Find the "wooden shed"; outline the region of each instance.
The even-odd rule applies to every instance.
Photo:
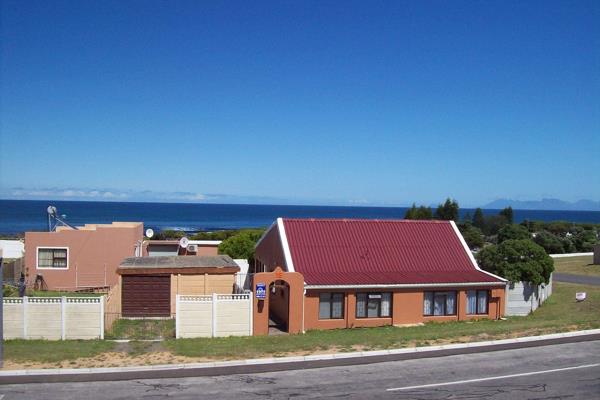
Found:
[[[175,315],[175,298],[177,294],[186,295],[203,295],[215,293],[224,294],[230,294],[234,292],[235,275],[240,269],[233,259],[224,255],[217,256],[176,256],[136,257],[126,258],[121,264],[117,270],[121,280],[122,308],[122,317],[171,317]]]

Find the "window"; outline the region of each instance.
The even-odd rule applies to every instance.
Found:
[[[47,268],[68,269],[68,248],[38,248],[37,268]]]
[[[444,292],[424,292],[424,305],[423,314],[426,316],[435,316],[456,315],[456,291],[448,291]]]
[[[467,293],[467,314],[488,314],[488,290],[468,290]]]
[[[319,299],[319,319],[342,319],[344,314],[343,315],[344,303],[344,293],[321,293]]]
[[[391,293],[387,292],[388,293],[357,293],[356,312],[356,318],[367,318],[390,317],[391,313],[392,298]]]

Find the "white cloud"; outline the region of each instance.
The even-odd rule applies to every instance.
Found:
[[[130,195],[124,192],[118,192],[106,190],[70,188],[66,189],[52,188],[34,189],[14,188],[5,193],[0,191],[0,195],[4,197],[20,199],[77,199],[127,199]]]
[[[204,194],[195,192],[165,192],[143,191],[122,191],[111,189],[64,188],[14,188],[4,191],[0,191],[0,197],[4,198],[21,199],[70,200],[92,200],[92,199],[117,201],[122,200],[157,201],[173,202],[177,201],[184,202],[199,202],[206,201],[213,198]]]

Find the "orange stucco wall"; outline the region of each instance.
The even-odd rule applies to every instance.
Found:
[[[273,225],[268,231],[257,246],[255,250],[255,260],[256,272],[262,272],[264,267],[265,272],[273,271],[276,266],[281,266],[285,271],[285,259],[277,225]]]
[[[124,258],[134,256],[136,245],[143,237],[143,223],[133,224],[97,225],[94,229],[90,228],[78,230],[64,229],[54,232],[25,232],[25,261],[28,282],[33,282],[37,273],[41,274],[50,290],[73,290],[79,288],[93,286],[115,285],[118,281],[117,268]],[[37,247],[68,247],[68,269],[37,269]]]
[[[195,255],[202,256],[217,256],[218,254],[218,246],[216,245],[198,245],[198,250]]]
[[[285,281],[289,287],[288,333],[302,333],[303,292],[304,290],[304,282],[302,274],[294,272],[283,272],[281,268],[277,267],[273,272],[268,272],[258,273],[254,275],[254,285],[253,292],[255,293],[256,283],[265,283],[267,290],[274,281]],[[286,296],[273,297],[268,293],[264,300],[257,299],[254,293],[253,300],[253,335],[264,335],[268,334],[268,324],[270,305],[270,301],[281,301]]]
[[[368,289],[321,290],[309,289],[304,294],[304,280],[302,274],[285,272],[278,266],[274,272],[256,273],[254,279],[254,292],[257,283],[264,283],[268,289],[270,284],[276,281],[285,282],[289,285],[289,291],[282,296],[278,291],[273,295],[269,289],[265,300],[259,300],[254,297],[254,335],[264,335],[268,333],[268,322],[269,310],[277,315],[288,312],[289,333],[297,333],[313,329],[332,329],[394,325],[398,326],[422,323],[432,321],[438,322],[455,321],[474,319],[496,319],[503,316],[505,311],[505,286],[490,288],[481,287],[457,288],[452,287],[437,289],[441,291],[457,291],[456,315],[450,316],[423,316],[424,292],[433,289],[396,289],[392,290]],[[392,308],[391,317],[377,318],[356,318],[356,294],[358,292],[392,292]],[[328,292],[339,293],[344,293],[344,317],[340,319],[319,319],[319,294]],[[483,315],[466,315],[466,308],[467,290],[489,290],[488,313]]]
[[[356,290],[307,290],[304,301],[304,329],[328,329],[393,325],[401,325],[414,324],[432,321],[441,322],[474,319],[494,319],[504,315],[504,287],[493,288],[489,297],[488,315],[466,315],[466,288],[444,288],[443,291],[457,290],[457,316],[423,316],[423,309],[423,289],[418,290],[412,289],[393,290],[392,301],[392,316],[388,318],[356,318]],[[320,292],[345,292],[344,319],[319,320],[319,296]],[[367,292],[381,292],[375,290],[360,290]]]

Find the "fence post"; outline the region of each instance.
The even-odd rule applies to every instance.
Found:
[[[61,300],[61,340],[65,340],[66,338],[66,304],[67,306],[66,297],[62,295]]]
[[[27,339],[27,311],[28,297],[24,296],[22,301],[23,319],[23,339]]]
[[[254,303],[253,294],[251,293],[252,294],[247,294],[248,298],[249,310],[249,336],[253,336],[253,307]]]
[[[215,337],[217,332],[217,294],[213,292],[212,297],[212,337]]]
[[[180,338],[179,333],[180,313],[180,295],[178,294],[176,294],[176,322],[175,320],[176,326],[176,339]]]
[[[105,295],[102,295],[100,299],[100,339],[102,340],[104,339],[105,309]]]

